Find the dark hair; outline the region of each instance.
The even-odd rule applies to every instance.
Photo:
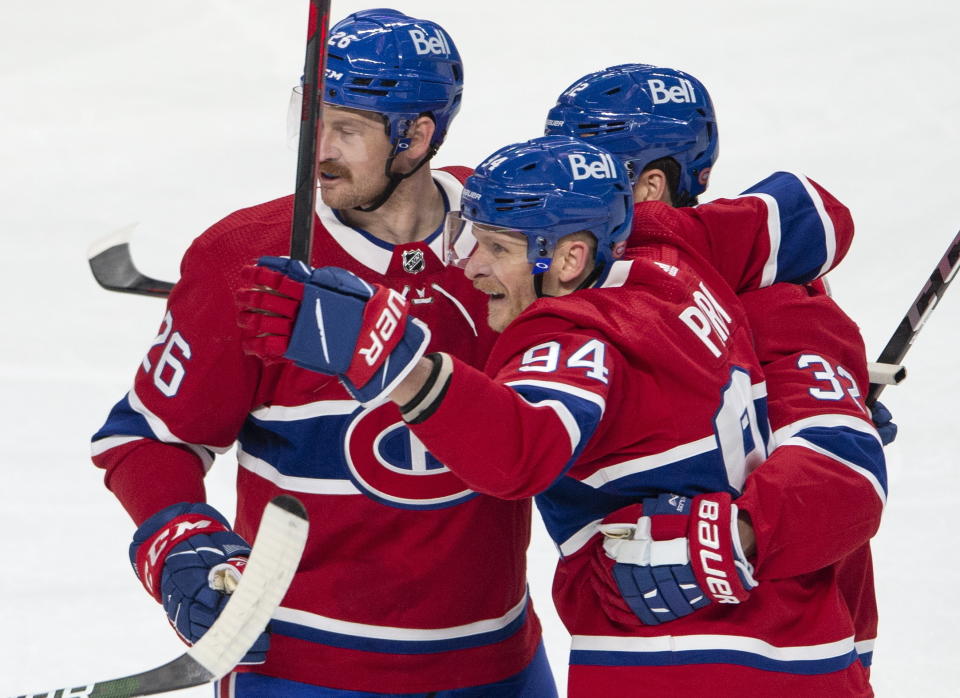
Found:
[[[689,194],[679,192],[679,185],[681,170],[679,163],[672,157],[668,156],[656,160],[646,165],[641,173],[653,169],[657,169],[663,171],[666,178],[668,192],[673,206],[680,207],[696,205],[699,202],[696,196],[691,197]]]

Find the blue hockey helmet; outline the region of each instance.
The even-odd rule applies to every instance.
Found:
[[[673,196],[675,203],[682,205],[692,201],[706,189],[711,169],[718,156],[718,134],[715,114],[711,99],[702,83],[691,75],[678,70],[643,64],[623,64],[586,75],[565,90],[547,116],[545,134],[561,134],[588,139],[606,149],[628,164],[632,182],[653,161],[670,156],[680,165],[680,175]]]
[[[545,136],[502,148],[487,158],[466,181],[462,195],[460,217],[466,221],[515,231],[527,236],[529,261],[534,265],[533,272],[538,273],[548,269],[557,243],[563,236],[588,230],[597,240],[595,260],[604,264],[621,255],[631,228],[633,211],[631,187],[625,166],[605,150],[585,141],[565,136]]]
[[[451,121],[459,110],[463,85],[463,68],[459,53],[451,38],[439,25],[431,21],[412,18],[396,10],[381,8],[353,13],[331,28],[328,44],[323,100],[328,104],[379,113],[386,117],[394,153],[407,147],[406,131],[414,120],[425,113],[433,117],[436,127],[431,144],[435,150],[442,143]]]

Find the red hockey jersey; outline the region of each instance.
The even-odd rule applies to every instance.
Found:
[[[662,202],[642,202],[635,205],[631,244],[663,238],[672,245],[679,242],[697,253],[718,270],[725,281],[737,292],[767,287],[779,282],[805,283],[824,275],[844,258],[853,240],[854,226],[849,210],[819,184],[797,173],[776,172],[732,199],[720,199],[694,207],[674,208]]]
[[[638,239],[655,237],[662,226],[717,268],[730,285],[739,291],[765,287],[782,280],[800,283],[817,278],[839,263],[852,243],[854,227],[849,211],[819,184],[796,173],[776,172],[734,199],[721,199],[692,208],[672,208],[660,203],[637,204],[633,235]],[[758,350],[763,366],[792,353],[840,357],[856,379],[842,379],[854,390],[865,394],[867,383],[863,343],[857,327],[835,304],[823,297],[823,286],[817,282],[803,292],[782,289],[743,296]],[[860,480],[865,513],[874,520],[856,535],[839,537],[836,542],[852,552],[834,566],[837,585],[848,603],[854,624],[857,655],[866,668],[871,664],[877,628],[877,611],[869,543],[852,547],[868,539],[878,524],[880,512],[871,477]],[[823,426],[826,449],[817,455],[811,450],[793,451],[794,460],[823,458],[823,453],[831,453],[842,464],[848,439],[844,428]],[[778,385],[776,374],[768,377],[768,389],[774,406],[771,416],[775,423],[778,417],[775,406],[793,401],[792,389],[805,396],[807,387],[797,382]],[[863,458],[885,488],[885,465],[882,452],[871,444]],[[830,399],[804,409],[820,411],[824,420],[831,419]],[[813,557],[802,570],[812,571],[819,558]],[[802,537],[806,520],[796,519]],[[820,520],[841,522],[835,515]],[[756,299],[781,298],[764,304]],[[868,416],[861,412],[867,426],[872,431]],[[858,509],[851,499],[851,511]],[[822,483],[829,490],[829,480]]]
[[[518,672],[529,662],[540,639],[540,627],[528,598],[525,579],[525,554],[529,539],[530,501],[506,501],[474,493],[437,461],[406,428],[392,403],[364,409],[333,379],[286,364],[265,366],[241,351],[233,297],[240,269],[262,255],[285,255],[288,251],[292,196],[231,214],[197,239],[183,258],[181,279],[170,296],[163,324],[128,394],[114,409],[93,443],[95,463],[106,469],[106,482],[138,523],[167,504],[204,500],[203,476],[215,452],[225,452],[236,440],[239,463],[236,531],[252,542],[266,501],[284,491],[302,499],[311,517],[310,536],[300,569],[274,620],[268,661],[252,671],[302,682],[361,691],[425,692],[494,682]],[[319,205],[312,264],[345,267],[368,280],[400,290],[412,299],[412,313],[432,326],[431,351],[447,351],[474,365],[482,365],[494,338],[486,323],[486,302],[457,268],[442,265],[440,232],[422,242],[391,246],[341,223],[331,209]],[[467,169],[434,172],[435,182],[450,205],[457,206]]]
[[[685,292],[658,273],[685,267],[654,243],[672,242],[696,259],[727,248],[719,266],[739,288],[784,278],[801,281],[817,276],[841,259],[853,233],[849,213],[826,193],[815,206],[809,183],[802,188],[814,211],[807,224],[831,242],[832,255],[809,254],[806,260],[776,254],[774,245],[742,247],[748,233],[799,229],[771,217],[767,201],[755,197],[721,203],[729,212],[715,216],[709,204],[689,211],[641,203],[631,254],[636,257],[626,287],[603,297],[585,290],[559,300],[539,300],[504,332],[486,368],[496,385],[459,364],[441,408],[423,424],[412,427],[424,442],[477,489],[508,497],[533,495],[562,555],[554,588],[557,606],[573,637],[570,695],[634,695],[638,686],[651,695],[694,695],[707,686],[718,695],[871,695],[859,657],[849,596],[839,595],[836,563],[858,549],[876,531],[886,486],[881,445],[858,396],[866,382],[865,360],[857,329],[828,299],[800,286],[782,285],[750,295],[748,307],[758,319],[757,345],[770,372],[771,420],[776,433],[766,433],[766,393],[751,367],[735,305],[716,279],[686,308],[695,286],[688,275]],[[693,495],[714,489],[743,494],[737,503],[757,519],[759,589],[741,607],[712,607],[660,628],[642,627],[626,607],[611,609],[595,594],[589,556],[597,550],[596,522],[624,504],[665,490]],[[775,194],[802,184],[797,177],[780,173],[766,182]],[[622,284],[624,262],[617,262],[604,286]],[[755,472],[765,443],[777,449]],[[666,340],[658,332],[671,323],[676,326]],[[456,421],[474,426],[475,434],[455,427]],[[677,341],[677,328],[690,330],[685,341]],[[823,331],[808,331],[815,321]]]

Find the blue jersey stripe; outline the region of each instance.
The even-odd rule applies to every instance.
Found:
[[[549,387],[546,381],[538,381],[536,385],[528,383],[514,383],[509,386],[530,403],[535,405],[550,401],[560,402],[574,419],[577,429],[577,434],[571,433],[569,425],[565,425],[571,435],[572,454],[565,467],[564,472],[575,462],[595,431],[603,416],[603,407],[597,402],[564,390],[559,384],[556,389]]]
[[[833,233],[827,230],[817,206],[804,184],[795,174],[784,172],[776,172],[743,192],[743,196],[755,194],[764,194],[771,197],[776,201],[779,212],[779,245],[776,251],[777,270],[773,282],[784,282],[803,283],[816,278],[830,257],[830,251],[836,244],[827,237]]]
[[[92,438],[93,442],[112,436],[137,436],[157,440],[161,440],[150,427],[144,415],[134,410],[130,403],[129,394],[117,403],[112,408],[105,423]]]
[[[730,664],[764,670],[803,675],[818,675],[842,670],[852,665],[859,657],[854,649],[834,657],[806,660],[780,660],[749,652],[725,649],[699,650],[652,652],[643,652],[587,650],[573,650],[570,654],[570,665],[605,666],[677,666],[703,664]]]
[[[321,629],[287,621],[272,619],[270,625],[271,632],[319,644],[348,649],[389,654],[427,654],[474,648],[500,643],[515,634],[526,623],[528,603],[518,616],[502,627],[491,631],[450,638],[431,640],[404,640],[354,635]]]
[[[342,452],[343,432],[352,416],[337,414],[283,421],[263,420],[248,415],[237,440],[245,452],[272,465],[282,475],[297,477],[328,478],[339,478],[348,477]],[[327,450],[320,452],[315,446],[319,443],[327,444]],[[329,450],[334,443],[337,447],[333,453]]]
[[[881,486],[885,496],[887,492],[887,476],[882,445],[873,434],[841,426],[816,426],[804,428],[792,435],[803,439],[844,461],[860,467],[869,472]]]

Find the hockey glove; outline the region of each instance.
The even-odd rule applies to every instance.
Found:
[[[897,425],[892,422],[892,415],[888,408],[880,402],[875,402],[871,408],[871,418],[884,446],[888,445],[894,441],[896,437],[898,429]]]
[[[184,641],[192,645],[209,629],[224,607],[237,584],[251,549],[241,537],[231,530],[225,518],[211,506],[201,503],[181,503],[163,509],[143,523],[136,531],[129,552],[134,570],[146,589],[164,608],[171,624]],[[269,643],[269,636],[266,632],[261,634],[240,664],[259,664],[264,662]]]
[[[607,516],[599,527],[604,536],[601,558],[601,573],[612,573],[622,598],[644,625],[655,625],[685,616],[713,602],[735,604],[745,601],[757,583],[752,574],[753,568],[743,554],[737,529],[737,508],[727,493],[712,493],[692,498],[671,494],[664,494],[624,508]]]
[[[278,257],[262,257],[256,267],[247,267],[243,272],[244,288],[237,293],[244,350],[267,359],[287,358],[303,368],[330,375],[337,375],[348,391],[365,406],[383,400],[412,369],[423,354],[430,340],[430,332],[426,324],[408,315],[409,301],[396,290],[369,284],[350,272],[336,267],[324,267],[314,270],[300,262]]]

